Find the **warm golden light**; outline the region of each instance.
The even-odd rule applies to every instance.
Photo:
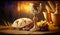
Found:
[[[27,1],[20,3],[18,3],[18,11],[22,11],[21,10],[25,12],[25,13],[29,13],[31,11],[32,7],[33,4],[29,3],[31,2],[25,2]]]

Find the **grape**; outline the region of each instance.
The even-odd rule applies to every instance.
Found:
[[[38,30],[43,31],[48,31],[48,24],[44,23],[43,22],[42,26],[38,27],[41,29]]]
[[[35,25],[33,24],[32,23],[28,25],[23,28],[23,30],[28,31]]]

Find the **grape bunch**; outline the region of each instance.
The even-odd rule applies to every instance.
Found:
[[[39,27],[39,30],[37,31],[49,31],[48,26],[48,24],[44,23]]]

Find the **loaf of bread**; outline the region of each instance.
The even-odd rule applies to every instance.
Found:
[[[12,25],[12,27],[21,28],[28,25],[33,22],[31,19],[27,18],[21,18],[16,20],[15,20]]]

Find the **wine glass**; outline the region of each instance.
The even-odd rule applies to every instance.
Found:
[[[38,28],[37,23],[38,19],[37,14],[39,14],[41,11],[41,2],[38,6],[34,5],[36,4],[32,5],[32,11],[33,17],[34,27],[29,31],[34,31]],[[31,5],[31,4],[30,3],[30,5]]]

